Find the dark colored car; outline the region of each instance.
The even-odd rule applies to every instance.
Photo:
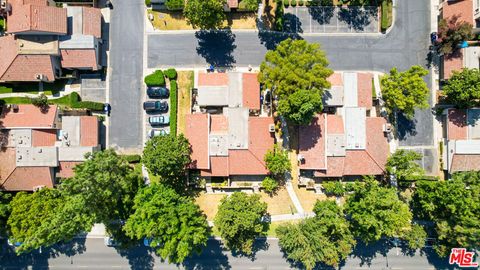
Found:
[[[143,103],[143,107],[146,112],[152,111],[167,112],[168,110],[168,105],[166,101],[160,102],[162,101],[147,101]]]
[[[107,116],[110,116],[111,109],[111,105],[108,103],[104,103],[104,111],[106,115],[107,113]]]
[[[154,87],[152,86],[147,88],[147,95],[151,98],[168,98],[169,96],[169,91],[167,88],[163,87]]]

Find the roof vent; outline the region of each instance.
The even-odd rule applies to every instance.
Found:
[[[383,125],[383,132],[386,133],[391,133],[392,131],[392,125],[389,123],[387,123]]]
[[[270,133],[274,133],[275,131],[275,125],[273,124],[269,124],[269,127],[268,128]]]
[[[41,81],[45,80],[45,76],[42,74],[36,74],[35,77],[36,79]]]
[[[14,113],[18,113],[19,111],[19,106],[17,104],[13,104],[12,107],[12,109]]]

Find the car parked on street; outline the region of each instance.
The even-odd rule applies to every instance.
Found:
[[[147,94],[149,98],[161,98],[161,99],[170,97],[169,96],[169,91],[167,88],[163,87],[159,87],[155,86],[156,87],[150,86],[152,87],[147,87]]]
[[[165,115],[160,115],[162,116],[152,116],[148,118],[149,123],[153,126],[164,125],[170,124],[169,123],[169,116]]]
[[[166,101],[160,102],[162,101],[147,101],[143,103],[143,109],[148,112],[156,111],[163,112],[167,112],[168,110],[168,104]]]
[[[153,129],[148,132],[148,137],[151,138],[152,138],[156,136],[163,136],[169,134],[169,131],[163,129],[159,130],[155,130]]]
[[[109,247],[116,247],[120,246],[120,243],[114,239],[114,238],[110,236],[106,236],[105,238],[104,236],[104,244]]]

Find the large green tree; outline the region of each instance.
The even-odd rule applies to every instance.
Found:
[[[194,28],[206,29],[207,30],[212,29],[216,29],[221,28],[226,18],[224,11],[224,7],[226,4],[226,0],[187,0],[183,13],[186,18],[187,22]]]
[[[366,244],[378,240],[382,237],[402,237],[405,233],[411,229],[412,214],[409,209],[408,205],[400,200],[394,188],[385,187],[381,186],[376,180],[371,177],[364,177],[365,182],[363,185],[359,184],[355,185],[354,193],[347,198],[345,209],[347,214],[351,217],[351,228],[355,236],[361,238]]]
[[[279,112],[293,122],[297,124],[309,123],[316,112],[320,112],[322,108],[321,103],[323,92],[331,86],[327,79],[334,72],[328,66],[328,61],[326,57],[325,52],[321,50],[319,44],[309,43],[304,40],[292,40],[290,38],[279,43],[275,50],[268,51],[260,67],[259,81],[268,88],[273,89],[273,94],[279,97]]]
[[[76,202],[74,198],[67,197],[63,196],[59,190],[45,188],[31,194],[23,192],[18,193],[11,202],[11,213],[8,219],[8,223],[11,241],[22,243],[17,249],[17,253],[24,253],[42,247],[47,247],[60,241],[66,241],[71,239],[79,233],[90,229],[93,224],[93,218],[83,214],[83,205]]]
[[[164,136],[157,136],[149,140],[144,148],[142,160],[149,171],[155,175],[160,176],[162,183],[170,186],[177,190],[177,192],[184,192],[186,185],[186,179],[185,174],[187,166],[191,162],[190,153],[191,152],[188,140],[181,134],[177,136],[171,134]]]
[[[222,199],[216,217],[215,215],[214,223],[226,245],[229,249],[247,254],[251,254],[253,251],[253,245],[255,237],[259,236],[265,228],[265,223],[260,219],[266,214],[267,206],[266,202],[261,202],[258,194],[251,195],[241,192],[235,192],[230,196]]]
[[[387,172],[392,176],[394,176],[397,181],[415,180],[424,175],[424,169],[416,162],[422,160],[422,155],[414,151],[399,149],[394,154],[389,157],[387,161],[386,168]]]
[[[480,235],[479,231],[480,225],[480,172],[464,172],[453,175],[451,180],[441,181],[421,181],[417,182],[412,204],[415,212],[418,218],[435,221],[438,242],[434,248],[440,256],[447,256],[452,248],[457,247],[462,247],[470,249],[479,249]]]
[[[181,263],[194,252],[199,253],[202,246],[205,246],[209,235],[207,220],[199,208],[190,198],[181,196],[174,190],[161,184],[155,183],[140,190],[137,196],[135,197],[134,212],[127,221],[124,228],[128,236],[138,239],[146,238],[150,240],[151,247],[155,248],[160,257],[172,263]]]
[[[460,108],[468,108],[480,105],[480,69],[471,69],[465,68],[460,72],[454,70],[452,75],[446,82],[442,90],[445,95],[448,102]]]
[[[7,230],[6,229],[6,225],[10,212],[10,206],[11,194],[0,191],[0,237],[6,236],[5,235]]]
[[[261,1],[257,0],[241,0],[240,5],[241,5],[245,8],[243,9],[254,11],[258,9],[259,3]]]
[[[84,211],[88,214],[94,217],[96,222],[102,222],[109,223],[110,221],[120,219],[124,220],[130,215],[133,204],[133,199],[138,190],[143,184],[142,179],[132,168],[124,158],[117,155],[113,149],[107,149],[107,150],[96,152],[92,154],[87,154],[86,161],[78,165],[74,169],[75,175],[71,178],[63,180],[61,184],[60,189],[64,195],[70,197],[77,196],[79,201],[84,204]]]
[[[317,201],[314,208],[316,215],[314,218],[309,218],[297,224],[289,224],[278,227],[277,232],[280,247],[286,252],[289,259],[300,262],[308,269],[313,269],[317,263],[323,263],[330,266],[337,267],[341,261],[345,259],[351,252],[356,243],[349,229],[349,225],[345,217],[341,208],[333,201]]]
[[[291,170],[291,165],[290,160],[288,156],[288,152],[285,150],[280,149],[279,145],[274,145],[274,146],[273,150],[268,150],[264,157],[264,161],[266,162],[266,166],[267,168],[272,174],[277,175],[281,175]]]
[[[428,102],[429,90],[426,83],[423,79],[428,73],[429,71],[419,66],[412,66],[411,68],[403,72],[398,72],[397,68],[392,68],[389,74],[385,75],[381,78],[381,91],[382,97],[385,102],[385,107],[388,113],[392,115],[397,112],[401,112],[409,119],[413,118],[415,108],[425,109],[429,106]]]
[[[472,32],[473,28],[472,24],[462,20],[458,20],[461,18],[457,15],[454,15],[447,20],[443,19],[440,20],[438,26],[438,38],[440,43],[439,50],[442,54],[449,55],[455,53],[458,49],[461,42],[470,40],[473,36]]]

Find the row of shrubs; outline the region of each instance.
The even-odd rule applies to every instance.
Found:
[[[385,31],[391,26],[392,22],[392,16],[391,11],[392,13],[393,4],[392,0],[383,0],[382,4],[381,5],[381,30],[384,31]]]
[[[104,107],[103,103],[94,102],[90,101],[81,101],[81,99],[77,92],[73,92],[69,95],[70,101],[69,107],[74,108],[79,108],[88,109],[94,111],[103,111]]]
[[[141,160],[141,156],[139,155],[122,155],[123,158],[129,163],[139,163]]]
[[[332,6],[334,5],[333,0],[283,0],[283,3],[284,7],[290,7],[288,6],[296,7],[297,5],[300,6]]]
[[[171,134],[176,136],[177,128],[177,113],[178,99],[177,97],[178,93],[178,89],[177,82],[175,79],[171,79],[170,82],[170,132]]]
[[[160,70],[157,70],[151,74],[146,76],[144,79],[145,84],[148,86],[165,86],[166,84],[165,77],[166,77],[171,80],[176,80],[177,76],[177,73],[175,69],[171,68],[164,71]]]

